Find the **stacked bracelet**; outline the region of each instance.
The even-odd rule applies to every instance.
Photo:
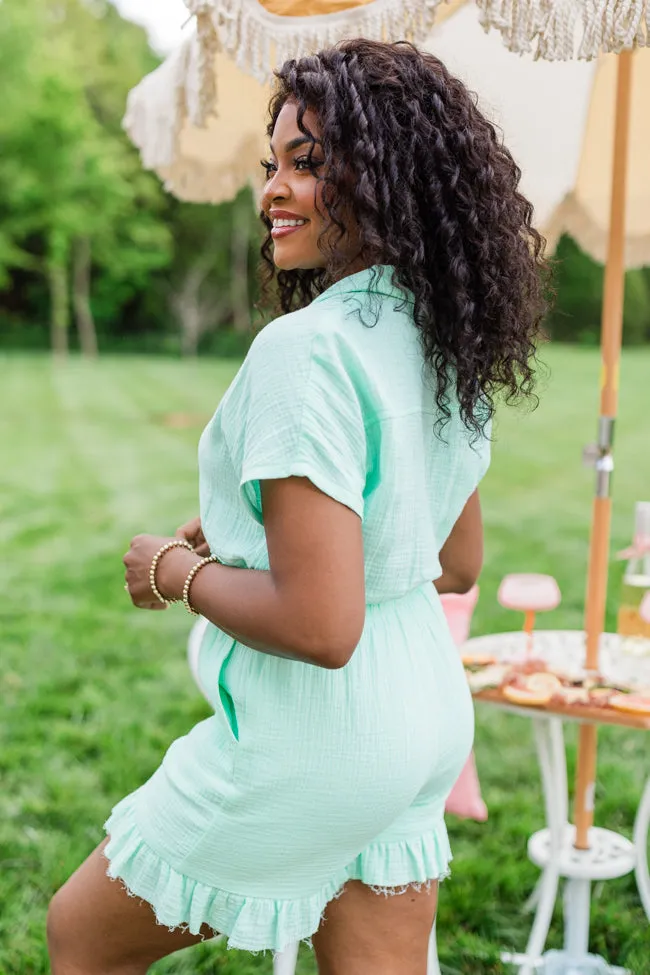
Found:
[[[219,563],[220,561],[216,555],[211,555],[202,559],[192,567],[185,581],[182,594],[182,601],[187,611],[192,615],[200,615],[191,605],[189,600],[190,588],[195,577],[204,566],[210,563]]]
[[[186,539],[175,539],[162,546],[154,556],[150,565],[149,576],[150,588],[160,602],[167,606],[179,601],[175,599],[168,599],[162,596],[157,587],[156,582],[156,572],[158,564],[161,558],[166,552],[175,547],[182,547],[194,552],[192,545]]]

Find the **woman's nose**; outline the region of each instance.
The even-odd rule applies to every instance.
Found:
[[[285,180],[281,177],[279,173],[275,173],[272,178],[267,181],[263,193],[263,202],[266,208],[270,206],[275,202],[286,201],[290,195],[290,188]]]

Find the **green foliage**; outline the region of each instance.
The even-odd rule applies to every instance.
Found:
[[[584,253],[570,237],[564,236],[560,241],[555,258],[554,284],[557,294],[555,306],[547,321],[547,328],[554,340],[576,342],[586,345],[597,345],[600,339],[603,286],[603,267]],[[650,268],[627,271],[625,285],[623,342],[626,345],[638,345],[650,340]]]
[[[157,64],[142,29],[121,19],[112,4],[101,0],[3,0],[0,21],[0,89],[4,93],[0,123],[0,283],[0,324],[4,346],[47,346],[49,318],[60,336],[67,332],[77,242],[87,240],[92,264],[86,273],[91,312],[103,347],[126,345],[165,349],[172,334],[178,338],[171,346],[181,349],[185,304],[199,302],[202,333],[209,342],[211,330],[237,325],[240,331],[249,324],[256,242],[255,216],[250,193],[223,207],[194,207],[167,196],[156,177],[143,171],[137,154],[120,127],[128,91]],[[236,210],[240,229],[245,224],[247,255],[239,255],[237,271],[244,284],[242,293],[233,293],[232,234]],[[249,303],[246,315],[241,314],[242,294]]]
[[[99,841],[110,807],[156,769],[168,745],[209,713],[186,667],[185,646],[191,621],[178,606],[160,614],[133,610],[123,590],[121,559],[131,536],[140,531],[169,532],[197,512],[196,445],[201,430],[238,366],[215,359],[181,363],[139,356],[53,364],[46,356],[5,357],[0,363],[0,440],[5,460],[0,486],[0,569],[2,656],[0,679],[0,968],[1,975],[47,975],[44,915],[49,897]],[[520,621],[496,602],[497,585],[506,572],[542,571],[556,575],[564,597],[560,608],[539,621],[543,627],[578,628],[582,619],[593,476],[580,465],[580,447],[594,435],[600,361],[596,350],[551,346],[544,351],[552,376],[535,413],[504,411],[496,426],[493,465],[482,487],[487,553],[473,632],[477,634],[514,629]],[[530,722],[477,707],[476,761],[490,817],[486,825],[449,819],[454,859],[452,877],[441,887],[438,946],[445,975],[506,975],[498,952],[524,948],[532,918],[521,909],[539,874],[526,857],[526,838],[544,823]],[[623,352],[612,552],[629,543],[634,502],[647,496],[650,468],[647,446],[647,394],[650,348]],[[595,822],[629,836],[648,767],[647,735],[608,727],[600,731]],[[650,975],[647,923],[631,875],[593,888],[590,947],[639,975]],[[151,975],[271,975],[273,960],[206,943],[155,965]],[[622,564],[614,564],[608,598],[608,626],[614,626]],[[563,933],[559,900],[551,931],[551,945],[558,948]],[[299,975],[316,975],[313,954],[302,949]],[[575,765],[575,734],[569,732],[569,760]]]
[[[624,345],[639,345],[650,340],[650,269],[635,269],[627,272],[625,286],[624,315],[623,341]]]
[[[131,289],[144,286],[151,271],[170,262],[171,250],[170,232],[157,217],[159,189],[151,177],[142,173],[136,157],[121,135],[104,126],[91,100],[101,104],[102,86],[93,82],[103,37],[99,9],[79,2],[60,3],[4,0],[0,52],[0,89],[12,92],[4,118],[3,151],[0,163],[0,205],[8,217],[3,223],[10,246],[4,248],[3,276],[6,281],[9,265],[17,264],[49,275],[53,307],[52,314],[58,327],[66,328],[69,273],[74,243],[81,237],[91,241],[95,267],[101,272],[109,268],[115,282],[128,277]],[[9,61],[5,61],[4,50],[13,51]]]

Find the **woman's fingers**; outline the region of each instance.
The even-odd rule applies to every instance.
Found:
[[[177,529],[174,537],[185,539],[196,549],[198,545],[205,543],[205,539],[202,531],[200,517],[196,517]]]
[[[197,517],[189,522],[179,527],[175,533],[175,537],[187,540],[192,546],[197,555],[203,557],[211,554],[202,529],[200,517]]]

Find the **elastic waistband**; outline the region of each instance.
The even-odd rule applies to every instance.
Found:
[[[399,595],[378,601],[371,601],[366,604],[366,608],[370,611],[399,605],[407,602],[411,600],[415,601],[419,601],[423,598],[427,600],[431,605],[441,610],[442,608],[440,597],[432,582],[426,582]]]

